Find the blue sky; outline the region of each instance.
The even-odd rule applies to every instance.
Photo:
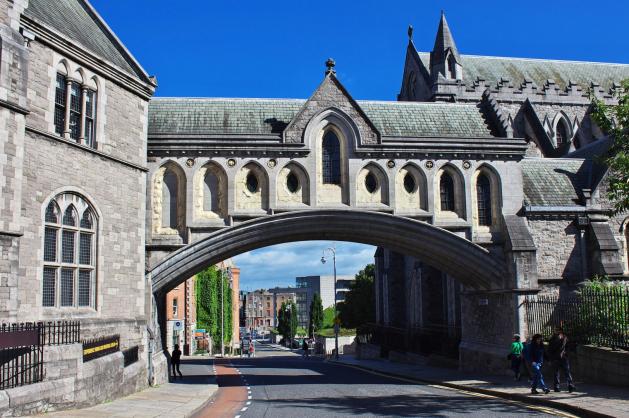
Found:
[[[414,25],[414,43],[419,50],[428,51],[432,49],[441,9],[445,11],[459,51],[464,54],[488,55],[629,63],[626,28],[629,21],[629,1],[603,0],[592,2],[581,0],[474,1],[452,0],[411,1],[339,0],[331,2],[291,0],[273,1],[247,0],[236,1],[92,0],[94,6],[147,71],[158,78],[157,96],[259,97],[307,98],[322,80],[325,60],[331,56],[337,61],[337,76],[356,99],[394,100],[399,91],[407,42],[407,25]],[[293,284],[295,275],[331,274],[331,264],[320,264],[321,250],[331,243],[308,242],[269,247],[238,256],[235,261],[242,268],[242,287],[254,288]],[[337,243],[339,255],[339,274],[353,274],[373,259],[374,248],[357,244]]]

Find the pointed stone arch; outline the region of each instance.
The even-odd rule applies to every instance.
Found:
[[[552,137],[554,145],[557,148],[561,147],[566,144],[571,142],[574,136],[573,127],[567,114],[562,110],[557,113],[553,119],[552,125],[552,129],[553,135]]]
[[[185,229],[186,207],[186,176],[184,171],[180,165],[175,161],[169,159],[160,165],[153,175],[151,193],[152,215],[152,227],[154,235],[179,235],[184,233]]]
[[[417,164],[411,163],[407,163],[396,173],[395,186],[396,212],[415,214],[421,210],[428,211],[427,181],[423,170]]]
[[[491,233],[500,231],[502,223],[502,185],[500,177],[497,171],[489,164],[483,163],[474,172],[471,179],[471,194],[472,216],[475,233]],[[490,222],[483,222],[480,215],[479,210],[483,205],[482,198],[478,196],[484,192],[478,189],[483,189],[483,185],[480,183],[484,178],[489,188],[489,202]]]
[[[220,164],[213,161],[209,161],[198,168],[194,175],[193,180],[194,194],[193,192],[194,210],[194,218],[198,220],[211,220],[226,219],[228,210],[228,183],[227,174]]]
[[[357,206],[372,206],[389,205],[389,179],[384,169],[374,162],[368,162],[362,169],[358,171],[355,184],[356,188],[356,202]]]
[[[300,164],[292,160],[279,170],[276,181],[276,188],[278,207],[285,207],[306,206],[310,205],[310,179],[307,170]]]
[[[242,165],[238,171],[235,178],[235,211],[243,214],[266,213],[269,208],[269,178],[265,169],[256,161],[251,160]]]
[[[458,218],[462,219],[466,219],[466,198],[465,183],[463,175],[457,167],[450,163],[446,163],[440,167],[434,178],[434,198],[435,206],[434,210],[436,219],[454,219]],[[451,206],[447,208],[441,207],[451,200]]]

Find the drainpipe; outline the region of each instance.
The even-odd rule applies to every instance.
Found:
[[[147,325],[148,336],[149,334],[148,349],[148,380],[149,386],[154,386],[154,378],[153,361],[152,356],[153,358],[154,344],[154,334],[150,327]]]

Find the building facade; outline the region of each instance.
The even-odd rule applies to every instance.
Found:
[[[196,323],[196,307],[195,278],[193,277],[171,290],[166,296],[166,311],[167,325],[166,348],[170,353],[174,349],[174,345],[179,345],[180,350],[187,356],[196,351],[195,335]]]
[[[120,353],[101,359],[100,373],[87,372],[96,365],[80,362],[81,344],[71,344],[64,348],[44,347],[45,356],[55,356],[54,351],[61,350],[60,358],[77,365],[69,369],[55,362],[48,362],[45,380],[33,386],[33,399],[23,398],[24,404],[13,407],[14,413],[26,413],[48,407],[57,408],[103,401],[147,385],[147,365],[153,361],[148,349],[149,333],[147,329],[151,318],[150,285],[145,276],[146,146],[148,103],[157,85],[86,1],[76,0],[18,0],[0,2],[0,189],[0,267],[0,320],[8,323],[67,320],[81,322],[81,340],[119,335],[121,350],[138,348],[140,361],[125,371]],[[104,382],[102,386],[91,386],[93,381],[105,380],[104,371],[118,380],[116,387]],[[45,397],[54,380],[58,386],[57,397]],[[78,390],[87,385],[92,389]]]
[[[345,295],[350,289],[351,284],[356,278],[350,275],[338,275],[336,286],[336,300],[335,297],[335,289],[334,276],[304,276],[296,277],[296,288],[306,290],[297,294],[297,305],[299,313],[299,325],[308,328],[310,306],[316,292],[321,297],[323,309],[334,306],[335,302],[343,302],[345,299]]]

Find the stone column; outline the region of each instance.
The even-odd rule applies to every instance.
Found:
[[[64,134],[64,138],[70,139],[70,116],[71,110],[70,112],[71,104],[71,85],[73,81],[69,76],[66,79],[66,102],[65,115]]]
[[[82,86],[81,93],[81,117],[80,124],[81,122],[79,137],[79,143],[86,145],[85,142],[85,122],[86,112],[87,102],[86,104],[88,90],[86,86]]]

